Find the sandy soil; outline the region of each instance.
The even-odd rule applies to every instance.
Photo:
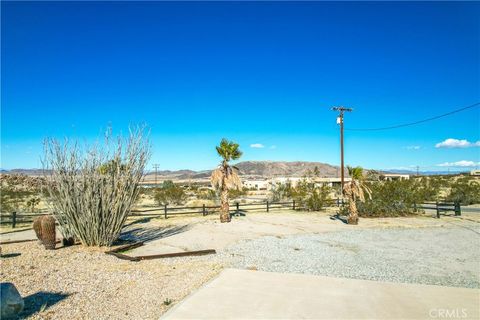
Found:
[[[167,219],[153,219],[140,224],[135,224],[128,227],[123,237],[137,241],[144,241],[145,245],[130,252],[131,255],[143,255],[195,250],[212,249],[219,250],[245,239],[254,239],[266,236],[282,236],[300,234],[309,234],[338,231],[344,231],[371,228],[408,228],[441,227],[465,221],[475,221],[480,223],[480,214],[464,214],[461,218],[449,217],[443,217],[439,219],[434,219],[429,215],[411,217],[389,218],[361,219],[359,226],[352,226],[331,218],[331,214],[325,213],[296,212],[285,210],[267,213],[248,213],[244,216],[233,218],[231,223],[225,224],[220,223],[217,216],[199,217],[175,217]]]
[[[139,263],[126,261],[104,254],[103,249],[75,246],[48,251],[35,242],[17,244],[2,245],[0,282],[14,282],[25,301],[25,308],[21,315],[22,318],[43,319],[156,319],[170,307],[217,274],[223,268],[216,263],[203,260],[185,259],[171,259],[144,261]]]
[[[25,298],[27,306],[23,314],[26,318],[45,319],[157,319],[167,309],[217,274],[229,262],[212,256],[176,258],[136,262],[128,262],[104,254],[105,249],[76,246],[47,251],[36,242],[2,245],[0,281],[14,283]],[[192,250],[215,249],[221,252],[245,240],[271,236],[280,238],[297,235],[336,233],[340,231],[361,230],[436,228],[455,226],[466,228],[480,223],[480,213],[466,213],[459,217],[444,217],[435,220],[431,215],[403,218],[361,219],[358,226],[345,225],[342,221],[332,219],[328,213],[273,211],[269,213],[248,213],[244,216],[234,217],[231,223],[221,225],[217,216],[172,217],[166,220],[162,218],[150,219],[141,219],[125,228],[122,238],[145,242],[145,246],[129,251],[129,255],[141,255]],[[1,235],[0,241],[34,238],[33,230]],[[167,306],[169,299],[174,303]]]

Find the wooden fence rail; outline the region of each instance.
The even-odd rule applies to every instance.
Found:
[[[136,209],[132,210],[130,216],[135,217],[143,217],[147,218],[162,217],[166,219],[170,216],[200,214],[203,216],[219,212],[221,206],[194,206],[172,207],[165,205],[161,207],[142,209],[143,210]],[[280,209],[299,210],[304,209],[295,200],[284,202],[271,202],[269,201],[243,204],[238,202],[230,204],[230,212],[240,214],[244,212],[262,211],[269,212],[273,209]],[[418,205],[414,204],[414,210],[425,209],[436,210],[436,217],[439,218],[441,213],[450,212],[454,212],[455,216],[461,216],[461,207],[459,203],[449,202],[426,202]],[[15,211],[10,214],[0,214],[0,224],[10,224],[14,229],[18,223],[29,223],[33,222],[33,218],[42,215],[49,213],[25,213],[19,214]],[[327,207],[339,207],[345,204],[343,199],[338,198],[327,201]]]

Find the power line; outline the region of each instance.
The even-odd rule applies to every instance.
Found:
[[[476,107],[480,105],[480,102],[478,102],[474,104],[469,106],[454,110],[447,113],[436,116],[429,118],[413,122],[397,125],[385,127],[375,128],[345,128],[345,130],[352,131],[376,131],[394,129],[418,124],[434,120],[447,116],[463,111],[469,109]]]

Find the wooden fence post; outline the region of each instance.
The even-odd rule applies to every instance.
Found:
[[[167,219],[167,204],[165,204],[164,207],[164,218]]]
[[[266,211],[269,212],[269,202],[267,199],[266,206]]]
[[[460,202],[456,202],[454,203],[455,209],[455,216],[461,216],[461,209]]]
[[[13,213],[12,211],[12,228],[15,228],[16,226],[16,222],[17,214],[15,210]]]
[[[440,216],[439,203],[440,202],[436,201],[436,214],[437,216],[435,217],[439,218],[440,218]]]
[[[203,216],[206,216],[206,207],[204,203],[203,206],[202,210]]]
[[[240,211],[240,204],[237,202],[236,201],[235,205],[237,209],[237,213],[241,212]]]
[[[341,206],[340,205],[340,200],[337,196],[336,201],[337,207]]]
[[[294,199],[292,205],[293,203],[293,210],[295,210],[295,201]]]
[[[414,212],[417,212],[417,206],[415,201],[414,204]]]

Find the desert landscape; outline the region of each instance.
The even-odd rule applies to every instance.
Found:
[[[381,2],[347,1],[27,1],[5,0],[0,2],[1,37],[0,134],[0,319],[161,320],[355,320],[480,319],[480,50],[480,1]]]

